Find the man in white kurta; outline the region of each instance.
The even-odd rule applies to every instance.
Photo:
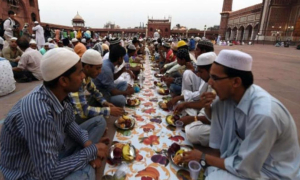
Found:
[[[206,180],[217,179],[289,179],[294,180],[300,178],[300,152],[296,126],[294,121],[288,110],[276,99],[260,87],[253,84],[253,77],[251,72],[252,64],[252,57],[242,52],[234,50],[222,50],[215,62],[211,67],[209,84],[215,89],[218,95],[218,99],[213,103],[211,109],[209,104],[213,102],[214,97],[213,93],[206,93],[200,98],[205,98],[206,102],[206,115],[211,118],[211,130],[209,146],[212,148],[208,155],[196,150],[184,154],[185,161],[196,160],[200,161],[204,165],[210,165],[206,170]],[[212,113],[209,114],[210,109]]]
[[[40,25],[39,24],[37,21],[34,22],[35,26],[31,29],[35,32],[35,38],[37,45],[38,49],[41,49],[44,45],[45,44],[44,33],[43,27]]]

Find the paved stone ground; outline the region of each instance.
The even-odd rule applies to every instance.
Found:
[[[291,113],[296,123],[298,131],[298,139],[300,139],[300,90],[300,51],[295,49],[295,47],[286,48],[280,47],[279,48],[268,45],[254,45],[250,46],[246,45],[244,46],[234,46],[230,47],[226,46],[215,46],[216,53],[223,49],[234,49],[243,51],[253,56],[254,60],[253,65],[253,71],[255,83],[269,92],[283,103]],[[0,129],[3,123],[2,119],[4,119],[11,108],[16,102],[28,93],[41,82],[34,82],[30,83],[23,83],[21,84],[17,83],[16,91],[9,95],[0,98]],[[112,117],[107,120],[109,130],[107,136],[111,138],[114,136],[115,130],[112,123],[116,117]],[[101,179],[104,167],[104,161],[102,168],[97,169],[97,179]],[[0,172],[0,180],[3,179]]]

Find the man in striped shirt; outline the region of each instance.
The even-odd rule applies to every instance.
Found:
[[[97,136],[97,132],[102,128],[97,122],[91,121],[87,121],[79,126],[74,120],[75,118],[71,102],[68,96],[69,92],[76,92],[80,87],[85,76],[83,72],[79,56],[72,52],[63,48],[57,48],[47,52],[41,61],[41,69],[44,82],[16,104],[9,113],[3,125],[0,139],[1,145],[1,150],[0,167],[5,179],[86,179],[95,179],[95,171],[93,167],[98,167],[102,164],[100,159],[106,157],[108,149],[100,135]]]

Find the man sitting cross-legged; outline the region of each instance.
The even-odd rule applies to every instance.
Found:
[[[103,128],[93,121],[87,121],[79,126],[75,121],[75,117],[69,95],[70,92],[77,92],[81,86],[85,75],[82,70],[82,67],[79,56],[72,52],[63,48],[56,48],[46,53],[41,60],[41,69],[44,82],[16,104],[9,113],[4,122],[1,133],[1,150],[0,167],[5,179],[65,179],[71,180],[76,179],[95,179],[95,171],[93,167],[99,167],[101,164],[101,158],[107,157],[108,148],[105,144],[100,142],[101,135],[96,133]],[[90,137],[91,134],[96,136]]]

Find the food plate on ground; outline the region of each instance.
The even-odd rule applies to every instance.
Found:
[[[154,75],[155,77],[160,78],[164,76],[163,74],[155,73]]]
[[[168,95],[169,94],[169,90],[168,89],[160,88],[157,90],[158,94],[163,95]]]
[[[116,123],[114,123],[117,128],[124,130],[128,130],[133,128],[135,124],[135,120],[131,118],[127,115],[122,115],[124,116],[120,116],[115,122]]]
[[[117,164],[123,162],[121,161],[126,161],[128,162],[133,161],[136,157],[136,151],[134,146],[128,143],[119,143],[119,142],[112,145],[109,150],[109,159],[114,163],[112,164]]]
[[[180,145],[176,143],[173,143],[169,148],[167,152],[168,156],[173,164],[176,166],[180,167],[178,168],[183,168],[187,169],[188,167],[188,163],[184,163],[183,160],[183,153],[186,152],[191,151],[193,148],[191,146],[185,145]]]
[[[159,102],[158,103],[159,107],[164,110],[168,110],[167,103],[167,101],[161,101]]]
[[[153,71],[157,71],[161,70],[157,67],[158,68],[152,68]]]
[[[154,81],[154,85],[160,87],[166,87],[166,85],[164,83],[156,81]]]
[[[140,99],[136,98],[137,99],[127,99],[126,104],[126,106],[134,107],[139,106],[141,102]]]
[[[180,116],[178,115],[168,115],[167,117],[166,115],[166,120],[167,124],[174,126],[175,126],[175,122],[179,120],[180,118]]]

